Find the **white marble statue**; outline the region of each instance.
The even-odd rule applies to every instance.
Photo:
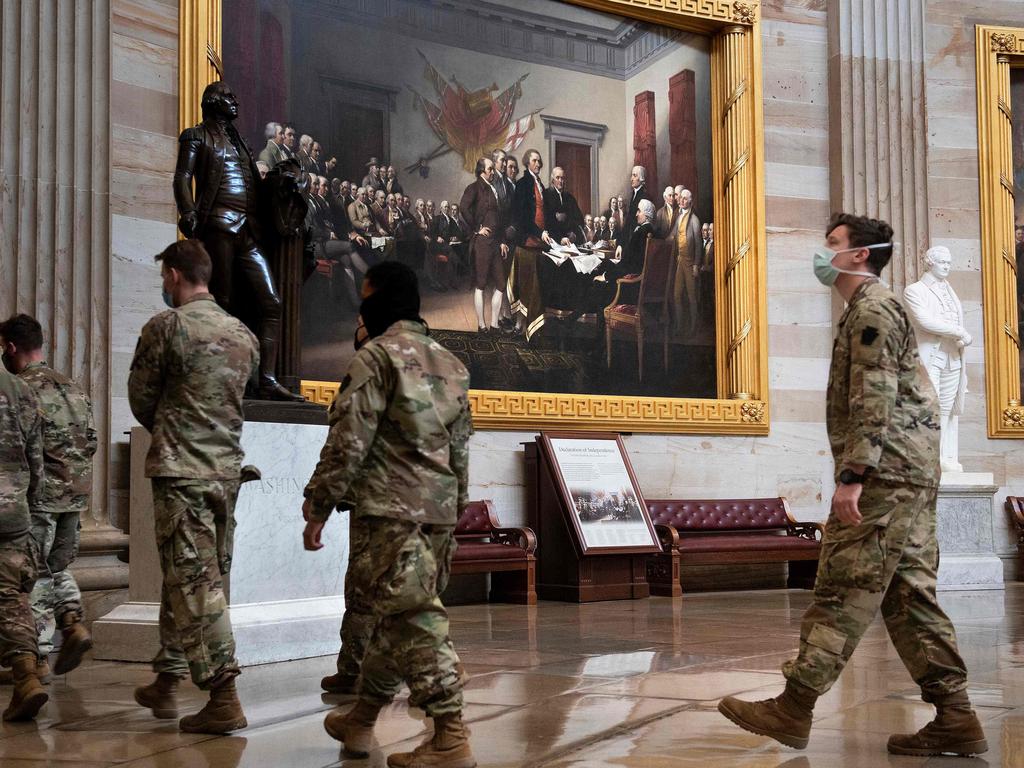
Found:
[[[904,294],[905,303],[914,325],[921,359],[938,394],[941,414],[941,467],[944,472],[962,472],[963,468],[958,459],[958,419],[963,410],[967,386],[966,368],[963,352],[964,348],[972,343],[972,338],[964,326],[964,316],[961,302],[946,279],[951,271],[952,255],[946,246],[936,246],[927,251],[924,258],[928,271],[921,280],[906,287]]]

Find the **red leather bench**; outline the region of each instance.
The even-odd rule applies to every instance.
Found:
[[[647,500],[647,505],[664,551],[648,560],[648,580],[652,595],[681,596],[680,566],[789,562],[788,587],[813,588],[823,527],[820,523],[797,522],[791,515],[785,497],[776,498],[713,500]]]
[[[536,536],[531,529],[523,527],[506,528],[499,525],[490,500],[470,501],[459,518],[455,532],[458,546],[452,560],[452,574],[491,573],[490,601],[519,603],[531,605],[536,604],[535,565]]]

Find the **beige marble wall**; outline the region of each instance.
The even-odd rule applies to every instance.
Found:
[[[176,217],[171,189],[177,142],[177,0],[112,0],[111,196],[112,302],[110,409],[115,445],[112,454],[112,475],[118,519],[126,526],[128,517],[128,459],[126,431],[134,424],[127,402],[127,373],[141,325],[163,307],[158,272],[152,256],[174,240]]]

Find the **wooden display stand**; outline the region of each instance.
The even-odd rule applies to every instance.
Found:
[[[614,440],[621,446],[616,434],[545,433],[532,443],[525,443],[528,504],[528,524],[537,534],[536,592],[539,599],[579,602],[648,598],[650,593],[647,577],[647,561],[650,555],[661,551],[641,497],[639,501],[650,529],[654,545],[645,546],[594,548],[588,547],[582,537],[571,497],[553,458],[550,448],[545,446],[544,438],[570,438]],[[635,488],[631,469],[625,460],[626,467]]]

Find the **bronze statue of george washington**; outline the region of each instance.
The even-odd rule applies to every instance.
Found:
[[[233,124],[238,114],[238,102],[226,83],[218,81],[206,86],[201,101],[203,122],[181,133],[173,187],[179,215],[179,229],[186,238],[199,238],[209,253],[213,268],[209,289],[219,305],[247,323],[259,339],[260,369],[255,395],[261,399],[303,401],[302,397],[288,391],[274,378],[282,320],[282,305],[269,264],[261,247],[261,179],[252,154]]]

